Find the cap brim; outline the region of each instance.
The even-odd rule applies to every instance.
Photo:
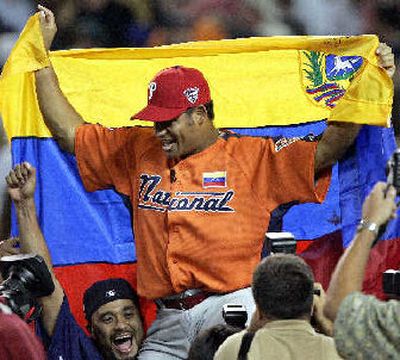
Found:
[[[188,109],[174,108],[166,108],[158,107],[153,105],[149,105],[131,117],[131,120],[136,120],[134,119],[149,121],[158,122],[162,122],[169,121],[176,118]]]

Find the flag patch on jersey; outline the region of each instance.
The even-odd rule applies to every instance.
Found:
[[[226,187],[227,185],[227,178],[226,171],[218,171],[216,172],[207,172],[203,173],[203,188],[218,187]]]

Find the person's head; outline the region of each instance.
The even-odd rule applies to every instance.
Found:
[[[270,320],[299,319],[309,319],[312,313],[314,280],[311,268],[300,258],[294,255],[284,254],[275,254],[267,257],[258,265],[253,275],[252,291],[260,316]]]
[[[144,336],[142,321],[140,316],[138,298],[135,292],[129,283],[123,279],[117,278],[98,281],[85,291],[83,302],[85,316],[88,323],[87,327],[100,351],[106,359],[135,359],[137,353]]]
[[[241,331],[242,329],[234,327],[224,324],[220,324],[212,327],[199,333],[196,337],[192,343],[188,356],[188,360],[210,360],[214,359],[214,356],[218,349],[227,338],[232,335],[236,333]]]
[[[150,83],[148,89],[148,105],[131,119],[136,119],[153,121],[156,135],[159,139],[163,149],[169,158],[181,158],[201,151],[215,141],[216,131],[212,121],[214,117],[213,105],[208,84],[202,73],[195,69],[178,66],[161,70]]]

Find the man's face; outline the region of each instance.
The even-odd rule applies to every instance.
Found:
[[[97,345],[106,359],[121,359],[128,360],[135,359],[140,345],[144,336],[142,323],[139,312],[132,300],[126,299],[119,299],[103,305],[92,315],[92,335]]]
[[[199,129],[194,119],[193,114],[189,114],[185,112],[175,119],[164,122],[155,122],[154,127],[156,136],[160,139],[162,148],[166,154],[168,158],[181,158],[196,152],[201,135],[200,134]]]

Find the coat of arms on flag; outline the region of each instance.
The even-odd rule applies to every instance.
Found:
[[[302,71],[307,94],[311,95],[314,101],[326,107],[334,108],[339,100],[343,97],[350,83],[363,64],[363,58],[359,56],[340,56],[331,54],[327,55],[321,52],[311,51],[304,51],[301,53],[302,65]]]
[[[227,185],[227,176],[226,171],[217,171],[215,172],[204,172],[203,175],[203,188],[218,187],[226,187]]]

